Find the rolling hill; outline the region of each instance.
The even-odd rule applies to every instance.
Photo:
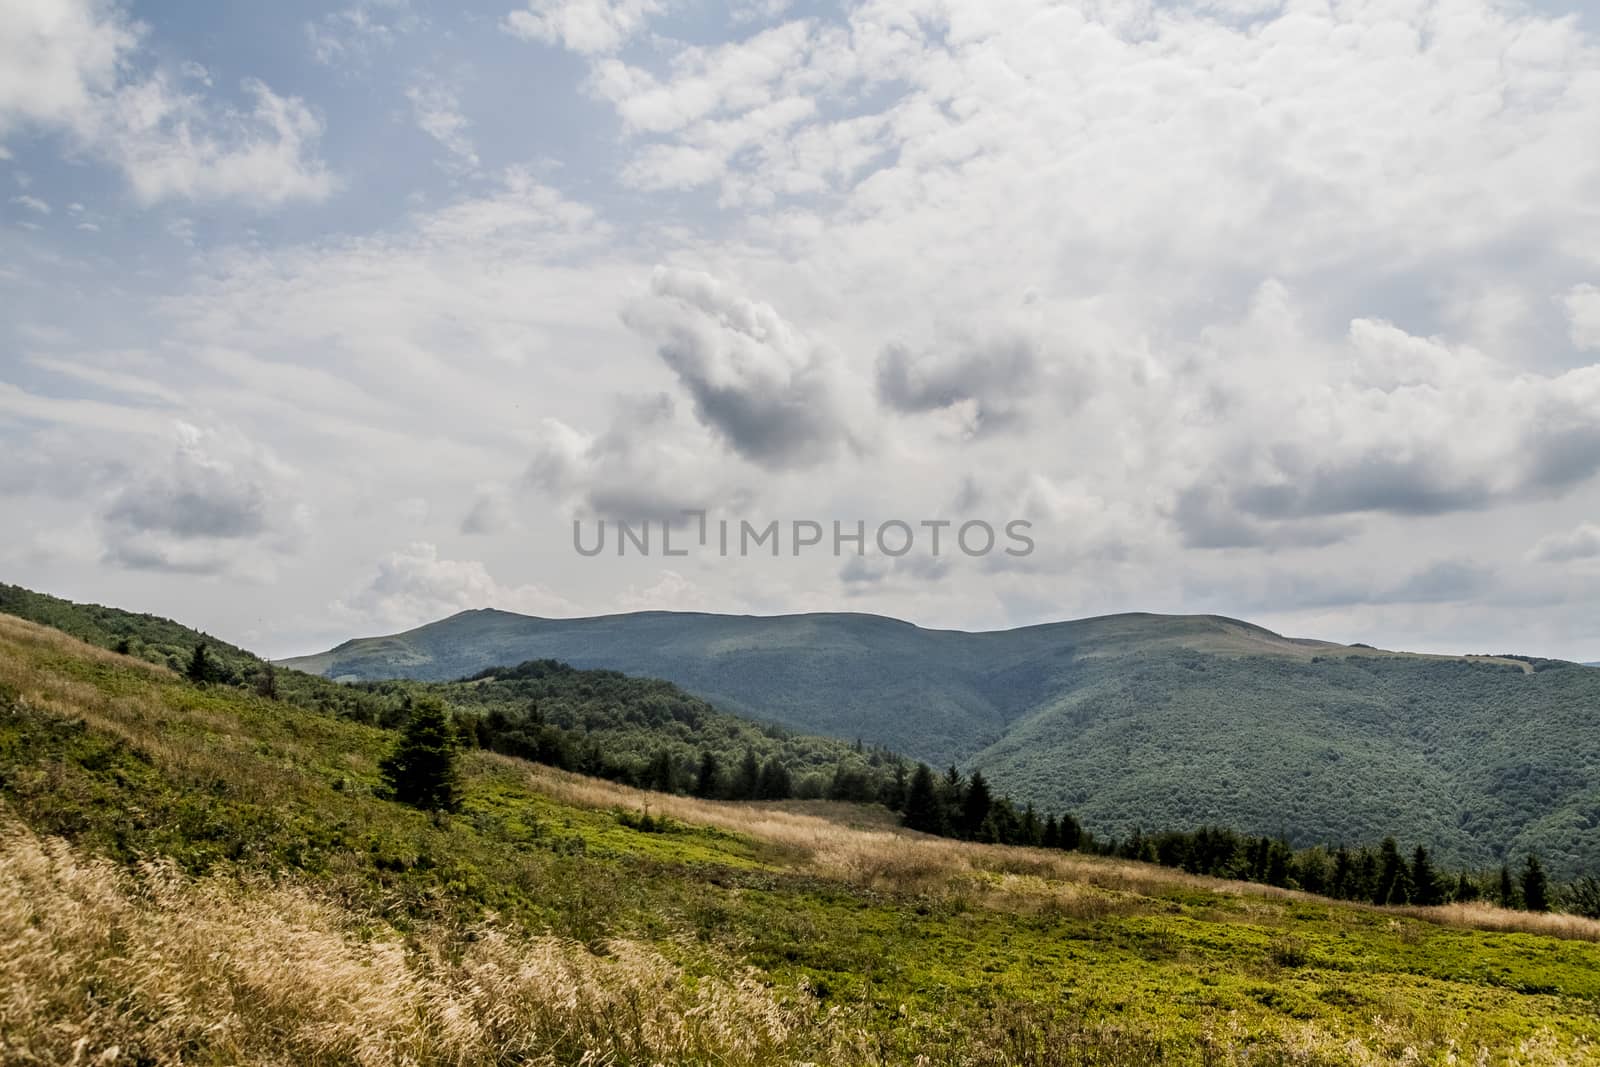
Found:
[[[877,615],[829,614],[756,617],[657,612],[554,621],[485,609],[467,612],[401,634],[355,640],[289,665],[339,679],[460,677],[488,666],[544,657],[668,679],[728,710],[812,732],[876,743],[933,763],[980,769],[1005,791],[1050,810],[1072,810],[1097,834],[1221,824],[1256,833],[1281,833],[1297,844],[1370,841],[1388,832],[1432,843],[1449,863],[1485,865],[1535,850],[1566,876],[1600,867],[1600,674],[1567,662],[1506,656],[1454,657],[1418,655],[1285,637],[1246,622],[1213,616],[1120,615],[985,633],[928,630]]]
[[[1398,908],[1340,903],[1293,890],[1223,881],[1109,857],[934,839],[884,824],[881,811],[829,803],[742,804],[647,793],[477,750],[461,754],[459,809],[430,813],[387,799],[379,769],[396,733],[225,685],[192,683],[174,671],[0,614],[0,982],[0,1062],[23,1064],[675,1064],[726,1067],[1172,1065],[1451,1063],[1591,1063],[1600,1038],[1600,923],[1571,914],[1526,914],[1478,904]]]

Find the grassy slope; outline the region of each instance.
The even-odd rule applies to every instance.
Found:
[[[640,767],[665,750],[686,776],[706,750],[718,757],[724,777],[731,775],[744,753],[754,751],[761,762],[774,757],[786,766],[797,784],[808,776],[827,782],[839,764],[865,768],[871,755],[857,755],[846,741],[814,736],[728,714],[664,681],[591,671],[537,671],[533,677],[509,668],[493,678],[443,683],[377,683],[354,687],[292,669],[278,669],[275,678],[280,697],[298,706],[370,723],[387,723],[401,715],[405,697],[423,690],[434,693],[461,710],[482,716],[496,710],[520,720],[535,703],[547,722],[573,732],[573,738],[598,743],[615,763]],[[133,658],[183,671],[196,643],[203,642],[228,684],[251,689],[266,668],[266,662],[252,653],[167,619],[98,605],[77,603],[0,583],[0,612],[47,625],[105,649],[126,641]],[[892,772],[886,766],[865,772],[873,783]]]
[[[1600,673],[1557,662],[1497,657],[1423,656],[1289,639],[1244,622],[1212,616],[1122,615],[992,633],[931,631],[872,615],[813,615],[760,618],[659,612],[576,620],[542,620],[495,611],[469,612],[393,637],[351,642],[299,664],[333,674],[446,676],[539,654],[667,678],[726,706],[803,730],[876,742],[939,765],[952,761],[981,769],[1003,789],[1046,810],[1072,810],[1100,835],[1218,823],[1254,833],[1282,833],[1298,844],[1369,843],[1389,834],[1435,847],[1446,864],[1487,866],[1537,851],[1564,878],[1600,868]]]
[[[22,621],[0,617],[0,799],[30,827],[120,861],[169,856],[187,874],[225,878],[222,889],[126,891],[127,901],[154,899],[178,920],[162,942],[170,967],[231,968],[221,981],[123,982],[127,933],[102,943],[57,931],[47,901],[76,891],[85,858],[42,861],[10,830],[7,857],[34,882],[0,879],[0,950],[54,936],[55,950],[17,955],[23,966],[64,969],[45,984],[0,980],[1,1060],[24,1047],[62,1058],[80,1032],[92,1055],[114,1029],[126,1059],[144,1048],[159,1062],[189,999],[223,998],[194,1012],[232,1012],[233,1028],[182,1030],[184,1057],[315,1062],[398,1062],[401,1054],[483,1060],[511,1049],[503,1029],[551,1014],[529,982],[475,980],[470,996],[448,980],[398,1013],[377,1004],[353,1023],[362,983],[274,957],[307,935],[294,917],[310,904],[338,909],[313,923],[338,959],[374,943],[411,961],[382,973],[409,982],[502,939],[557,933],[631,959],[645,951],[666,976],[616,1002],[645,1017],[657,1001],[679,1011],[697,978],[757,967],[755,991],[715,995],[719,1032],[784,1033],[736,1054],[708,1036],[651,1039],[617,1062],[913,1062],[920,1053],[939,1063],[1384,1063],[1414,1050],[1422,1063],[1486,1050],[1485,1063],[1589,1062],[1600,1043],[1600,943],[1444,925],[1472,916],[1442,911],[1416,917],[1090,858],[922,839],[824,805],[790,809],[719,804],[643,794],[477,752],[468,758],[464,812],[437,819],[376,798],[376,761],[393,735],[226,690],[196,690],[164,670],[96,650]],[[581,997],[554,1031],[517,1030],[527,1062],[567,1062],[663,1022],[595,1009]],[[291,908],[278,926],[250,930],[225,959],[184,947],[182,928],[215,932],[234,875],[267,871],[280,880],[252,905]],[[1600,939],[1600,924],[1483,912],[1481,918]],[[633,830],[627,814],[645,806],[672,819],[667,833]],[[296,996],[273,995],[259,972],[293,977]],[[562,975],[605,968],[574,947]],[[544,958],[548,943],[518,941],[509,959]],[[388,1028],[423,1027],[397,1045]]]

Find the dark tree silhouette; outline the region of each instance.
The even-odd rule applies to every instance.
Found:
[[[445,706],[435,698],[419,697],[414,701],[409,719],[393,751],[380,763],[380,770],[395,800],[426,810],[452,810],[457,806],[459,789],[456,766],[458,741]]]
[[[1520,877],[1520,884],[1523,906],[1526,910],[1534,912],[1545,912],[1550,910],[1549,888],[1546,875],[1537,857],[1530,853]]]
[[[197,684],[204,684],[209,680],[213,672],[206,644],[202,641],[195,645],[186,669],[186,674],[189,680]]]

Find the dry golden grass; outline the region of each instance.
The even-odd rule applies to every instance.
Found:
[[[1572,940],[1600,942],[1600,920],[1562,913],[1536,913],[1507,909],[1485,903],[1455,903],[1433,907],[1399,907],[1384,910],[1439,924],[1465,928],[1503,932],[1520,932]]]
[[[135,877],[104,861],[84,859],[59,840],[39,839],[0,810],[0,1055],[6,1064],[221,1063],[286,1064],[789,1064],[818,1056],[836,1064],[859,1061],[855,1033],[809,1002],[783,1004],[752,975],[732,970],[726,977],[692,979],[649,946],[614,940],[603,957],[564,939],[515,937],[494,928],[425,930],[404,940],[296,887],[219,878],[191,882],[163,866],[146,866]]]
[[[596,809],[646,810],[691,824],[716,827],[779,846],[815,874],[867,888],[905,892],[956,893],[1014,911],[1060,910],[1070,914],[1108,914],[1128,909],[1128,902],[1113,899],[1116,894],[1150,898],[1177,887],[1269,900],[1321,900],[1312,894],[1259,884],[1218,879],[1134,861],[1021,847],[987,845],[928,836],[889,826],[846,825],[802,802],[761,804],[722,802],[650,792],[486,753],[478,757],[525,774],[532,789],[565,803]],[[1571,940],[1600,941],[1600,921],[1567,914],[1539,914],[1505,909],[1484,903],[1385,908],[1346,902],[1345,906],[1380,914],[1397,914],[1440,925],[1500,932],[1525,932]]]

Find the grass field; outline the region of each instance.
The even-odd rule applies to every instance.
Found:
[[[8,617],[0,617],[0,1047],[4,1063],[1231,1064],[1600,1063],[1600,923],[1479,908],[1385,911],[1112,860],[922,838],[896,829],[878,812],[825,804],[740,805],[647,794],[479,752],[465,758],[465,803],[458,815],[432,816],[380,799],[377,764],[394,735],[227,690],[194,688],[171,673]]]

